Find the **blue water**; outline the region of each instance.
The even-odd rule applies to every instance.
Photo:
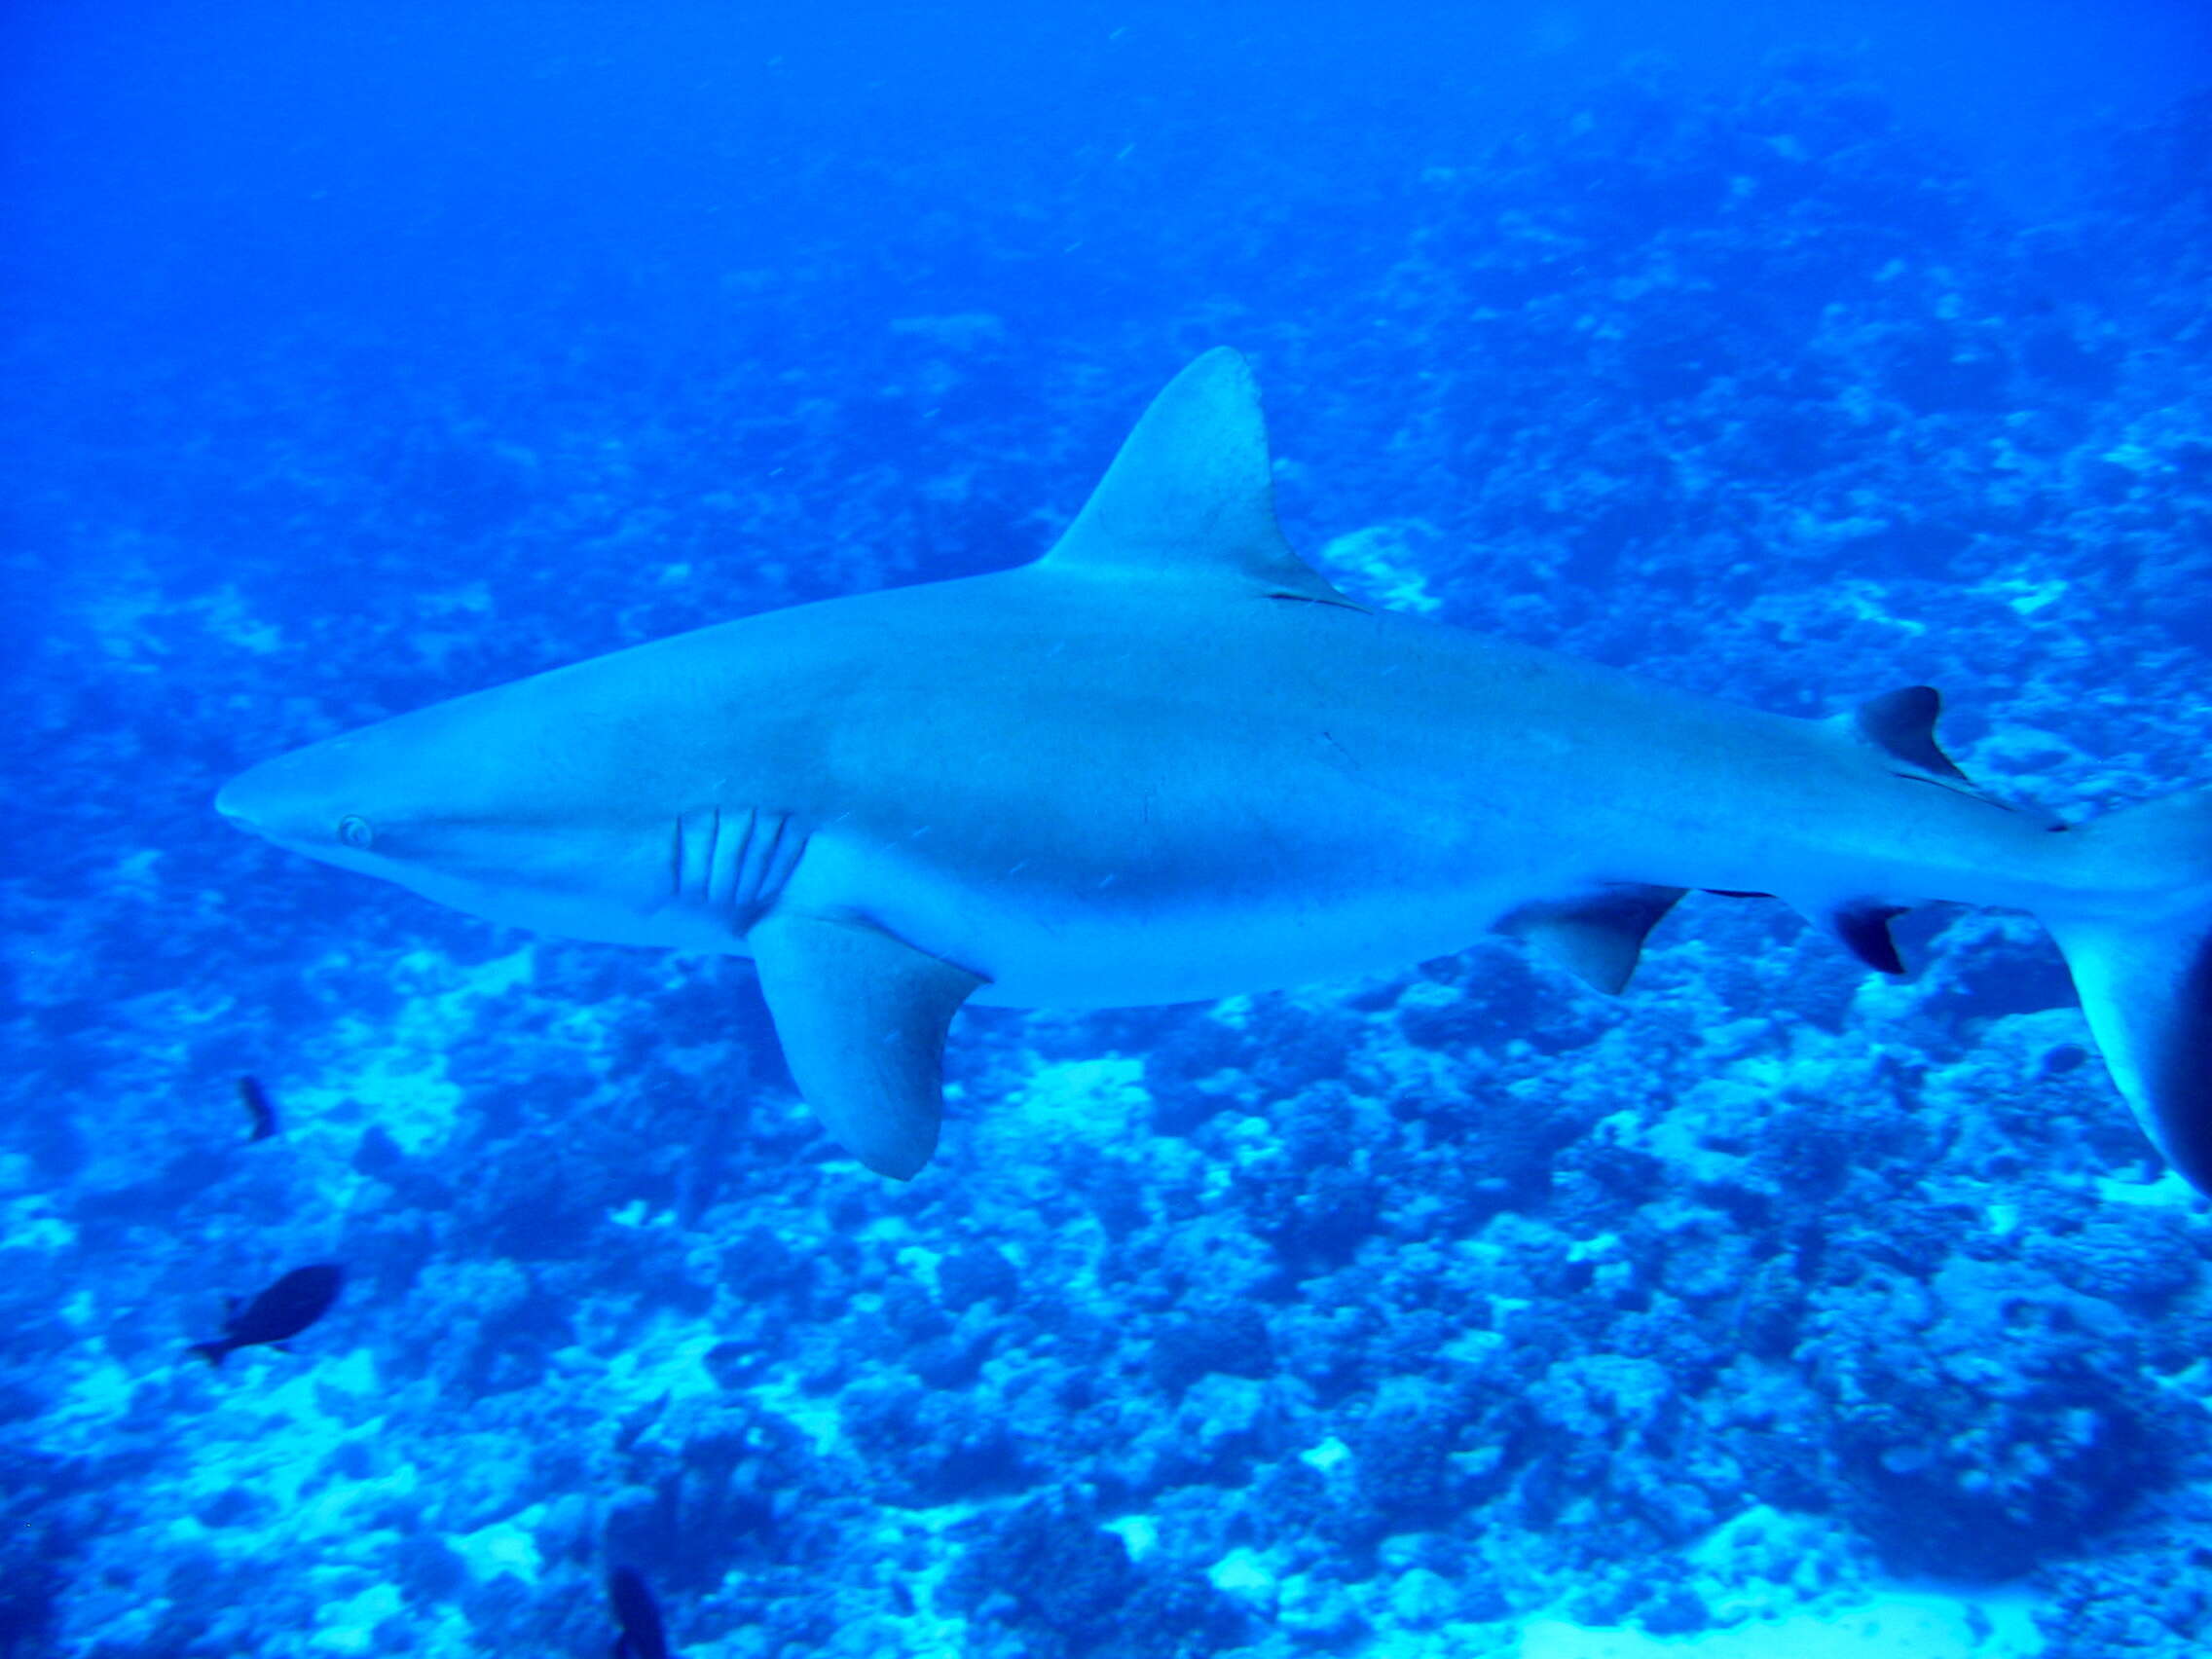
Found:
[[[1883,982],[1779,905],[1694,898],[1660,928],[1627,995],[1603,999],[1496,939],[1395,975],[1178,1010],[960,1015],[943,1151],[909,1187],[872,1179],[818,1133],[794,1095],[748,969],[504,932],[238,835],[207,805],[241,766],[390,713],[722,617],[1032,559],[1075,511],[1148,396],[1207,346],[1248,351],[1266,392],[1290,539],[1359,595],[1796,715],[1919,682],[1945,688],[1944,746],[1984,788],[2071,820],[2212,780],[2212,12],[2175,3],[1395,6],[21,3],[0,20],[7,808],[0,842],[0,1656],[605,1654],[611,1565],[650,1584],[683,1655],[2185,1655],[2210,1639],[2212,1212],[2153,1153],[2102,1074],[2056,952],[2028,920],[1934,909],[1899,924],[1913,976]],[[348,1271],[338,1306],[289,1346],[197,1361],[233,1296],[324,1261]],[[250,1142],[241,1075],[263,1084],[278,1132]]]

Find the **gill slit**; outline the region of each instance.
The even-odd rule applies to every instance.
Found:
[[[672,903],[695,905],[742,933],[772,904],[795,869],[809,838],[789,813],[763,813],[757,808],[746,810],[742,830],[715,805],[678,814],[671,832],[670,870]]]

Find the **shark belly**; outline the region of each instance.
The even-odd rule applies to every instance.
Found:
[[[1520,915],[1636,890],[1774,892],[1816,916],[1846,903],[1963,896],[2004,903],[1994,873],[2021,871],[2040,833],[1987,802],[1894,776],[1879,754],[1825,726],[1664,690],[1622,675],[1419,625],[1307,612],[1273,619],[1319,636],[1327,649],[1272,651],[1277,674],[1231,677],[1253,690],[1196,711],[1069,700],[1041,738],[1017,711],[905,731],[846,768],[781,903],[799,912],[863,921],[984,981],[969,1000],[1007,1007],[1106,1008],[1188,1002],[1391,971],[1455,953]],[[927,711],[919,685],[898,706]]]
[[[817,830],[780,903],[793,912],[862,921],[984,980],[969,1000],[1001,1006],[1088,1008],[1172,1004],[1391,971],[1458,952],[1523,908],[1638,884],[1745,887],[1746,795],[1772,796],[1770,775],[1748,789],[1744,771],[1798,773],[1808,724],[1661,694],[1617,675],[1422,623],[1263,602],[1224,626],[1147,653],[1141,675],[1126,667],[1150,618],[1099,618],[1092,632],[1039,621],[995,652],[977,643],[933,654],[979,664],[949,707],[925,669],[856,715],[841,709],[792,744]],[[1781,764],[1732,762],[1746,742],[1781,752]],[[1765,839],[1789,838],[1799,827],[1767,824]],[[838,681],[858,684],[870,665],[853,663]]]
[[[784,894],[783,905],[803,913],[860,919],[984,979],[970,1000],[990,1006],[1101,1008],[1173,1004],[1393,970],[1460,950],[1533,893],[1573,879],[1553,868],[1492,859],[1456,868],[1429,849],[1404,849],[1396,859],[1370,857],[1356,871],[1307,866],[1296,881],[1173,885],[1112,881],[1086,871],[1080,885],[1059,885],[1049,862],[986,876],[974,868],[831,833],[817,836]]]

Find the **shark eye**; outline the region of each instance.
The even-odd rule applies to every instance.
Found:
[[[364,819],[355,815],[347,815],[339,821],[336,830],[337,837],[344,845],[360,850],[367,850],[373,846],[375,835],[371,825]]]

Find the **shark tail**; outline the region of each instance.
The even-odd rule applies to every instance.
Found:
[[[2043,915],[2071,971],[2088,1024],[2116,1084],[2149,1138],[2172,1166],[2198,1190],[2212,1196],[2212,790],[2194,792],[2126,809],[2066,832],[2091,864],[2084,901]]]

